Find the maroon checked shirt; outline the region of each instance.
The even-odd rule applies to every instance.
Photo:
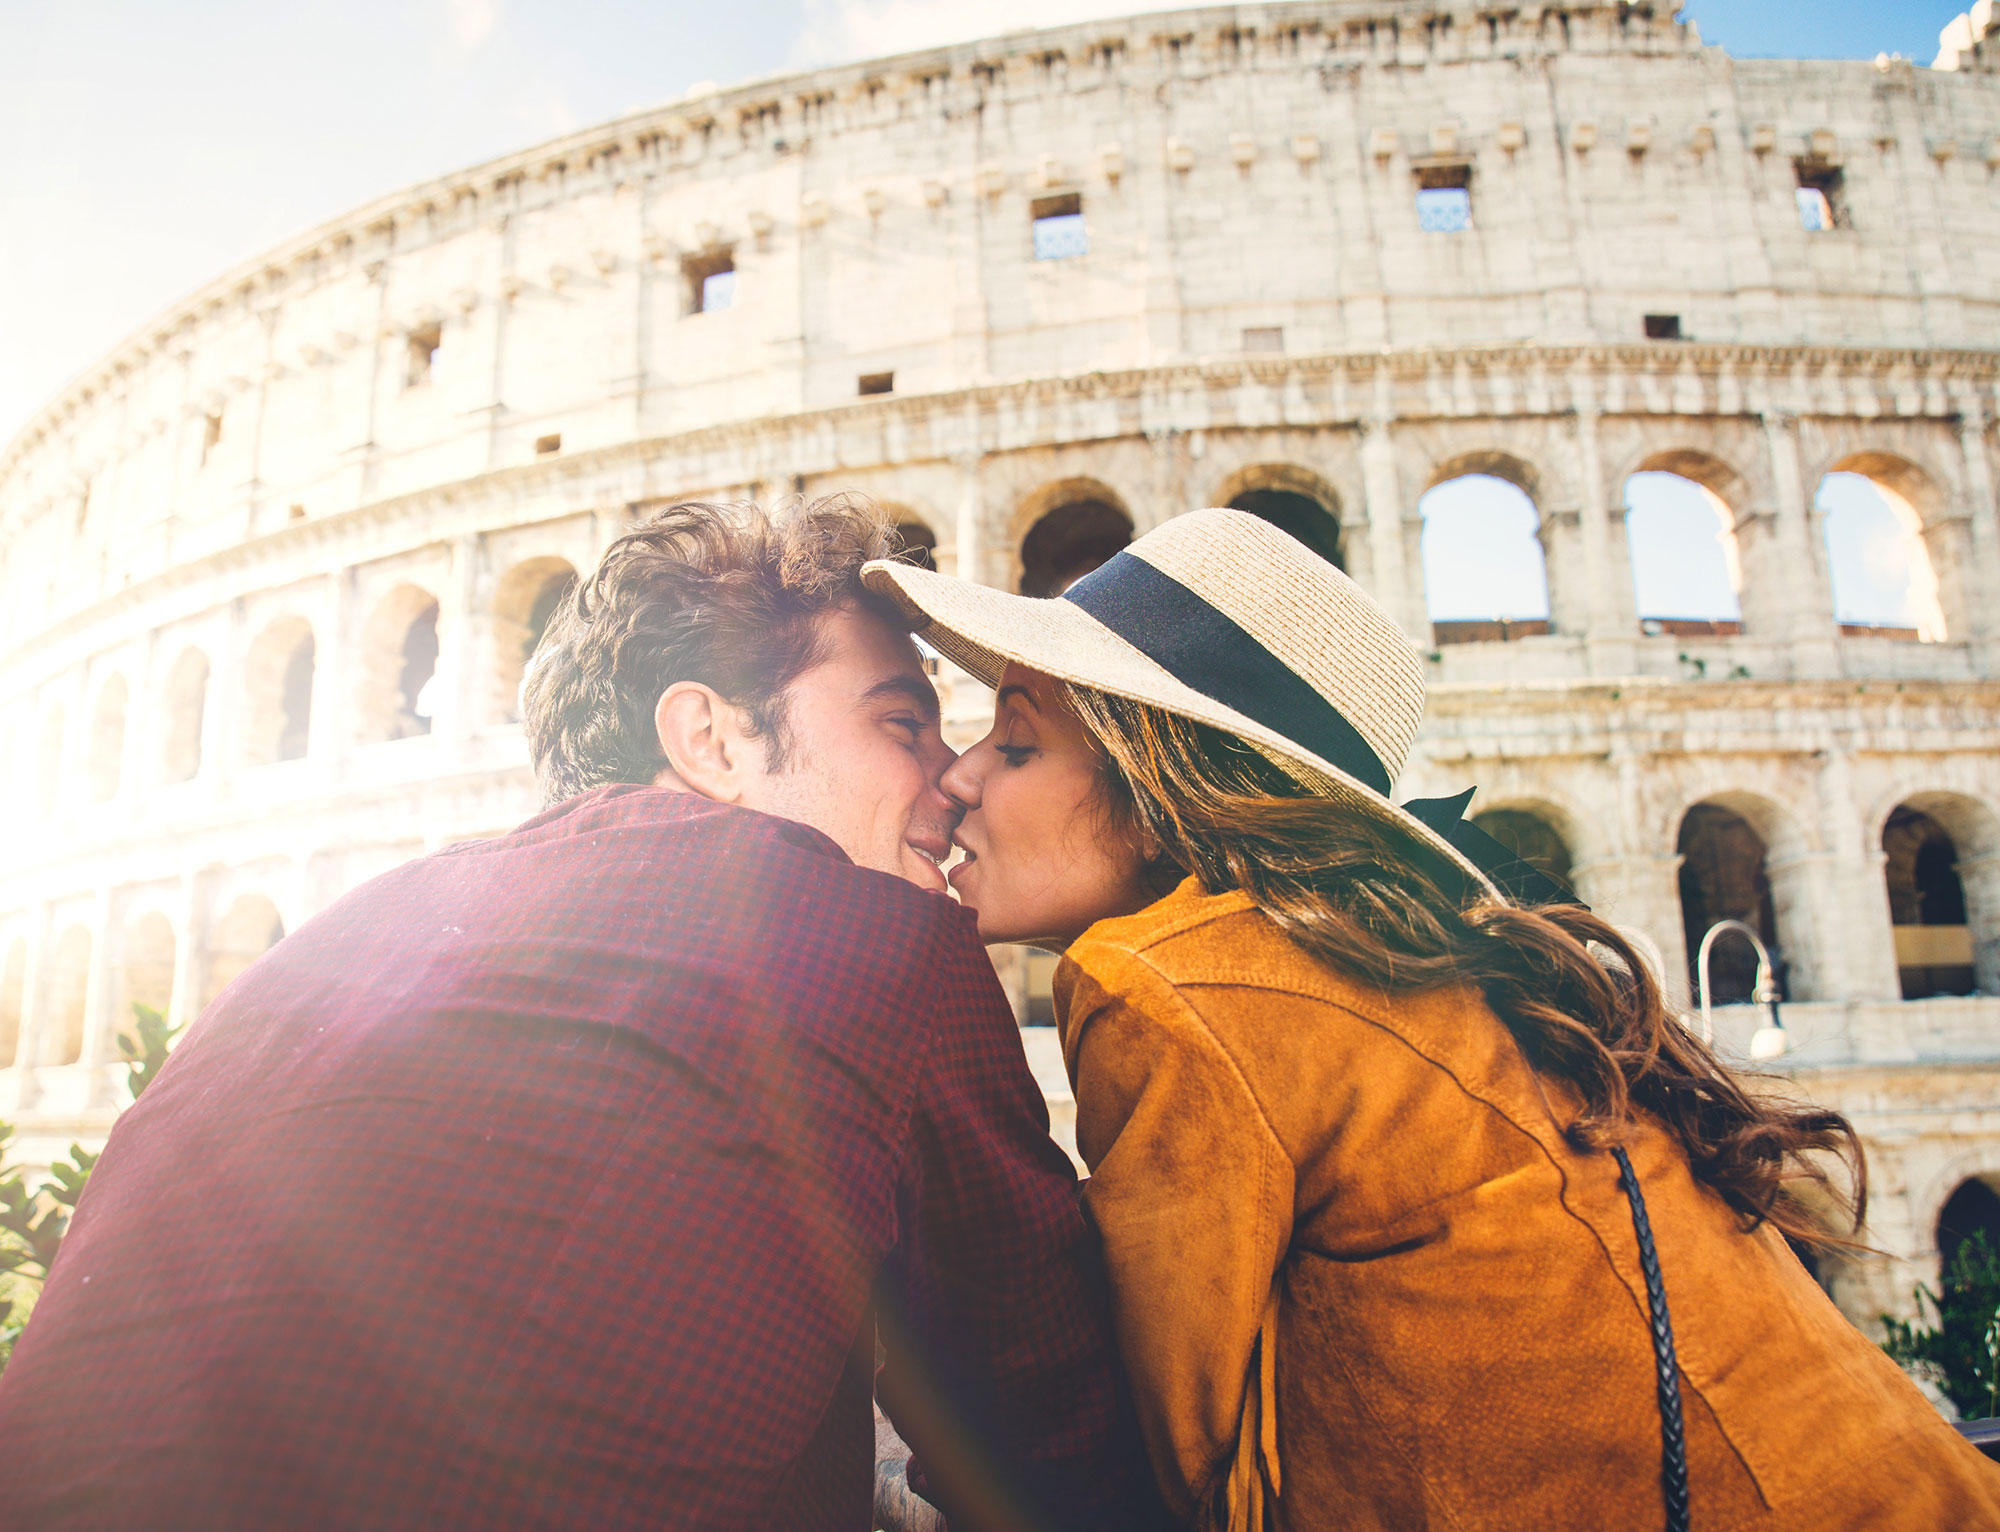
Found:
[[[497,840],[454,847],[374,879],[287,938],[222,994],[112,1134],[32,1322],[0,1384],[0,1525],[12,1532],[289,1532],[528,1528],[866,1530],[871,1506],[870,1387],[879,1312],[885,1400],[924,1400],[898,1423],[926,1450],[932,1492],[971,1525],[974,1504],[1011,1503],[1019,1526],[1099,1529],[1137,1525],[1148,1477],[1120,1398],[1091,1242],[999,987],[966,913],[946,898],[853,865],[817,831],[678,792],[608,787],[563,805]]]

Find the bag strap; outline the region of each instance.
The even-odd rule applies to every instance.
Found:
[[[1657,1253],[1638,1178],[1623,1146],[1611,1149],[1620,1168],[1620,1179],[1631,1209],[1647,1291],[1656,1364],[1658,1405],[1661,1419],[1662,1473],[1667,1532],[1689,1532],[1690,1504],[1684,1421],[1673,1332]]]

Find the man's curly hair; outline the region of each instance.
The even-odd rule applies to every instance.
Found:
[[[663,690],[677,681],[701,681],[744,712],[754,734],[765,741],[770,771],[784,770],[790,751],[785,703],[788,687],[823,658],[822,617],[844,607],[860,607],[906,629],[906,625],[859,580],[863,564],[894,552],[895,534],[880,510],[863,497],[837,494],[771,513],[749,503],[680,502],[613,542],[594,572],[558,607],[532,660],[522,694],[523,716],[545,804],[554,805],[605,783],[652,783],[668,764],[658,741],[654,712]]]

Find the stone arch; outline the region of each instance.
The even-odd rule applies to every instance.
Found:
[[[1112,556],[1131,540],[1135,520],[1123,499],[1099,480],[1076,476],[1047,485],[1026,497],[1013,519],[1017,540],[1017,585],[1023,595],[1054,596]]]
[[[412,583],[398,584],[377,602],[362,628],[356,666],[356,684],[353,701],[356,738],[365,743],[398,740],[430,733],[433,720],[439,641],[440,602],[428,589]]]
[[[27,940],[24,936],[16,936],[6,944],[4,958],[0,958],[0,1068],[10,1067],[17,1062],[21,1031],[26,1009]]]
[[[1933,476],[1903,456],[1873,450],[1850,453],[1833,461],[1817,484],[1815,495],[1836,618],[1844,632],[1936,642],[1962,629],[1962,612],[1946,612],[1945,572],[1956,569],[1960,553],[1949,541],[1957,531],[1941,519],[1946,497]]]
[[[1977,1234],[1983,1234],[1990,1249],[2000,1254],[2000,1174],[1972,1175],[1959,1182],[1939,1205],[1933,1227],[1940,1277],[1948,1270],[1965,1241]]]
[[[1542,476],[1538,469],[1524,458],[1500,449],[1478,449],[1457,454],[1433,465],[1424,482],[1424,494],[1454,480],[1469,477],[1494,478],[1512,485],[1531,501],[1539,504],[1542,498]]]
[[[1567,887],[1574,887],[1573,872],[1576,860],[1573,840],[1562,831],[1563,814],[1547,804],[1512,802],[1486,808],[1472,815],[1472,822],[1527,863]]]
[[[1943,994],[2000,993],[2000,812],[1980,799],[1959,793],[1920,790],[1903,796],[1879,817],[1875,835],[1884,855],[1884,876],[1904,999]]]
[[[252,892],[239,895],[209,931],[205,955],[206,970],[201,1003],[204,1010],[227,986],[285,935],[285,924],[274,903],[264,895]]]
[[[93,943],[90,930],[80,923],[66,928],[50,949],[49,973],[44,989],[46,1003],[41,1062],[52,1065],[75,1064],[82,1056],[87,1018],[89,982]]]
[[[938,530],[924,514],[904,504],[880,502],[882,510],[892,524],[897,555],[925,569],[934,571],[938,568],[936,556],[940,541]]]
[[[129,688],[122,674],[113,673],[99,686],[92,712],[87,767],[87,774],[92,801],[105,804],[115,798],[122,780],[129,698]]]
[[[310,735],[316,655],[315,638],[310,624],[302,616],[288,615],[270,622],[252,643],[245,662],[243,760],[249,766],[301,759],[306,755]]]
[[[1336,567],[1346,569],[1339,498],[1330,484],[1313,471],[1283,462],[1249,465],[1231,474],[1217,489],[1213,503],[1248,512],[1280,528]]]
[[[206,653],[197,647],[188,647],[177,657],[167,676],[164,689],[163,720],[164,737],[161,766],[162,780],[170,784],[192,780],[201,769],[210,668]]]
[[[497,582],[491,604],[493,644],[493,684],[500,716],[514,722],[520,718],[520,690],[534,654],[554,614],[577,584],[578,572],[567,559],[552,554],[527,559],[511,567]]]
[[[1775,887],[1772,876],[1773,853],[1780,847],[1795,852],[1801,837],[1775,803],[1747,792],[1716,793],[1690,806],[1681,817],[1675,844],[1680,857],[1679,890],[1690,994],[1699,1004],[1698,953],[1708,927],[1723,919],[1743,920],[1756,930],[1772,953],[1781,995],[1787,991],[1782,939],[1790,924],[1806,919],[1800,889]],[[1719,940],[1710,957],[1711,990],[1717,1004],[1748,1000],[1755,983],[1756,957],[1744,942]]]
[[[1749,504],[1750,486],[1741,474],[1725,461],[1702,451],[1681,448],[1654,452],[1640,459],[1623,479],[1627,544],[1634,585],[1635,609],[1644,632],[1684,636],[1741,632],[1743,576],[1738,531],[1743,507]]]
[[[1541,511],[1535,496],[1541,478],[1526,461],[1501,451],[1463,453],[1434,468],[1417,506],[1421,522],[1420,551],[1426,606],[1436,644],[1517,639],[1551,632],[1551,610]]]
[[[139,913],[125,928],[120,1001],[113,1021],[119,1032],[136,1036],[133,1005],[143,1005],[166,1016],[171,1009],[176,960],[176,940],[173,926],[166,914],[154,908]]]

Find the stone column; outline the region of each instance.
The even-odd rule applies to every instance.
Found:
[[[1583,630],[1591,675],[1627,675],[1637,668],[1637,618],[1629,548],[1625,536],[1625,508],[1616,486],[1605,483],[1599,439],[1599,414],[1590,399],[1588,378],[1577,378],[1572,387],[1578,401],[1573,418],[1580,490],[1580,543],[1585,581]]]
[[[23,1112],[32,1107],[38,1094],[35,1071],[45,1050],[42,1035],[46,1027],[47,1010],[45,1001],[46,973],[50,930],[49,909],[46,901],[36,901],[28,911],[20,1029],[17,1039],[13,1066],[19,1078],[17,1104]]]
[[[317,774],[329,780],[336,778],[347,749],[352,708],[350,663],[354,643],[352,603],[352,569],[342,567],[324,577],[319,618],[314,624],[314,669],[307,757],[316,766]]]
[[[1681,858],[1677,852],[1625,851],[1577,864],[1572,870],[1573,887],[1593,911],[1614,924],[1644,936],[1659,951],[1662,986],[1671,1009],[1684,1010],[1689,1006],[1687,967],[1678,881]]]
[[[1592,589],[1595,582],[1594,562],[1583,531],[1587,513],[1574,505],[1540,505],[1537,535],[1543,550],[1551,632],[1580,639],[1589,632],[1596,597]]]
[[[478,680],[491,646],[483,642],[489,625],[475,612],[482,561],[480,535],[470,532],[452,539],[450,572],[440,601],[438,679],[437,693],[442,705],[432,724],[434,736],[450,742],[448,749],[459,754],[476,727],[486,721]]]
[[[1968,920],[1973,947],[1973,964],[1979,993],[1991,995],[2000,994],[2000,847],[1967,855],[1962,848],[1956,867],[1966,899]]]
[[[166,1021],[170,1027],[185,1027],[196,1018],[200,1008],[200,957],[202,950],[202,917],[198,902],[199,880],[193,869],[182,872],[176,898],[174,971]]]
[[[1369,549],[1372,566],[1372,595],[1414,641],[1427,650],[1431,645],[1431,631],[1422,599],[1421,574],[1411,580],[1404,553],[1403,514],[1392,433],[1393,416],[1380,411],[1361,422],[1360,456]]]
[[[1815,998],[1845,1000],[1898,1000],[1901,992],[1883,869],[1886,859],[1878,846],[1867,846],[1861,833],[1862,815],[1853,793],[1851,759],[1845,750],[1823,750],[1816,782],[1822,843],[1831,859],[1819,914],[1829,923],[1821,934],[1822,974]]]
[[[966,456],[955,461],[959,476],[958,498],[955,513],[955,572],[958,578],[986,584],[982,555],[982,521],[984,514],[984,499],[979,475],[980,457]]]
[[[1963,637],[1973,646],[1975,657],[1983,672],[2000,666],[2000,503],[1985,443],[1987,424],[1984,409],[1973,400],[1961,415],[1958,434],[1963,463],[1970,552],[1969,578],[1963,584],[1967,632],[1948,636]]]
[[[1761,416],[1769,456],[1774,499],[1768,555],[1758,560],[1758,580],[1771,582],[1772,590],[1756,604],[1778,621],[1777,634],[1789,644],[1793,674],[1799,678],[1838,675],[1839,659],[1831,589],[1824,556],[1814,532],[1810,489],[1804,484],[1798,449],[1796,415],[1768,409]],[[1748,549],[1745,553],[1745,600],[1747,625],[1751,578]]]
[[[111,1014],[117,985],[113,962],[115,953],[112,890],[103,885],[95,893],[91,923],[91,953],[86,984],[83,1033],[78,1063],[90,1078],[88,1099],[93,1106],[105,1105],[111,1098],[106,1066],[121,1057],[112,1039],[119,1020]]]

